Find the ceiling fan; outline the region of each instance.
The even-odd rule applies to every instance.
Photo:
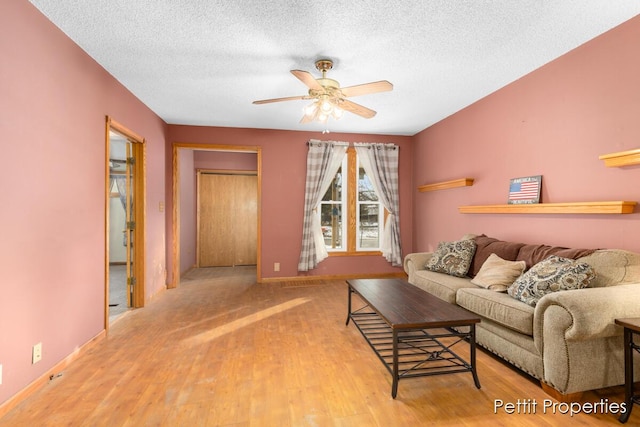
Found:
[[[368,119],[377,115],[375,111],[346,99],[346,98],[393,90],[393,85],[385,80],[341,88],[338,81],[326,77],[327,71],[333,68],[333,61],[326,59],[321,59],[315,62],[316,69],[322,73],[322,78],[315,79],[309,72],[300,70],[291,70],[292,74],[305,84],[309,89],[307,95],[269,99],[254,101],[253,104],[262,104],[286,101],[313,99],[313,103],[304,108],[305,113],[299,123],[307,123],[315,120],[325,123],[330,116],[338,120],[345,110]]]

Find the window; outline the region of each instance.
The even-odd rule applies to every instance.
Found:
[[[346,203],[346,183],[343,179],[343,171],[347,170],[346,163],[347,156],[340,167],[326,192],[323,197],[320,204],[321,225],[324,242],[328,251],[335,250],[344,250],[345,246],[344,238],[346,237],[345,228],[346,223],[343,219],[343,212],[347,212]]]
[[[373,252],[378,254],[380,249],[380,243],[384,221],[384,209],[374,189],[370,179],[359,162],[354,148],[349,148],[341,166],[338,170],[331,184],[321,200],[319,212],[325,246],[330,254],[337,255],[344,254]]]

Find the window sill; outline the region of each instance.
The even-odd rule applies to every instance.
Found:
[[[383,252],[379,251],[355,251],[357,252],[349,251],[331,251],[329,252],[328,253],[329,257],[335,257],[358,256],[381,256]]]

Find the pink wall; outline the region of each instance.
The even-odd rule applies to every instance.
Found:
[[[318,133],[251,129],[180,126],[170,125],[168,141],[174,142],[228,145],[230,140],[237,146],[260,146],[262,151],[262,209],[261,213],[262,227],[262,278],[298,276],[297,267],[301,243],[302,215],[306,169],[307,140],[312,139],[328,139],[352,142],[392,142],[400,145],[400,150],[401,224],[406,224],[401,230],[404,253],[412,251],[411,234],[411,194],[413,186],[411,175],[411,137],[330,133],[330,138]],[[322,262],[310,275],[336,275],[366,273],[384,273],[402,271],[392,267],[381,257],[364,257],[332,257]],[[273,272],[273,265],[276,261],[281,264],[280,272]],[[168,226],[167,233],[171,234],[171,219],[168,215],[167,222]],[[170,249],[167,259],[168,265],[172,262]],[[171,198],[172,194],[167,194],[167,201]],[[169,157],[172,149],[167,147]]]
[[[467,177],[475,178],[474,186],[427,193],[414,192],[414,242],[416,250],[431,250],[442,240],[453,240],[468,232],[482,233],[502,239],[588,248],[614,247],[640,251],[640,215],[545,215],[459,214],[457,206],[506,203],[509,178],[543,174],[543,202],[558,202],[622,200],[640,201],[640,167],[606,168],[597,156],[640,147],[640,52],[637,43],[640,38],[640,16],[631,20],[433,126],[415,136],[414,163],[416,185]]]
[[[109,115],[147,139],[147,298],[164,288],[165,248],[165,214],[158,211],[159,202],[165,199],[164,152],[166,125],[49,21],[26,0],[0,1],[0,136],[4,161],[0,171],[4,204],[0,212],[2,231],[0,251],[0,362],[3,366],[0,404],[104,330],[105,290],[105,117]],[[40,341],[43,346],[43,360],[37,364],[31,365],[31,347]]]
[[[253,153],[227,152],[215,151],[194,151],[194,169],[200,169],[223,170],[232,170],[253,171],[257,171],[257,155]]]
[[[183,274],[196,265],[196,179],[194,169],[194,156],[195,152],[191,150],[181,150],[179,158],[180,176],[180,189],[179,193],[180,197],[180,246],[181,250],[180,263],[180,274]]]

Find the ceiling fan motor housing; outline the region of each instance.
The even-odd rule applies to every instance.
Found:
[[[333,61],[329,59],[320,59],[315,62],[316,69],[317,69],[323,73],[323,76],[326,71],[327,71],[333,68]]]

